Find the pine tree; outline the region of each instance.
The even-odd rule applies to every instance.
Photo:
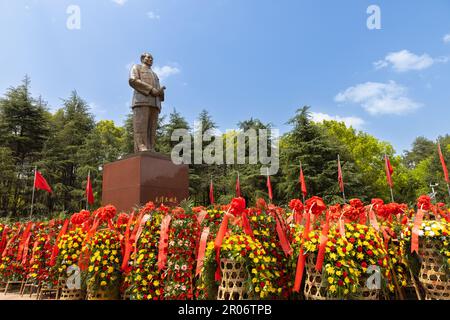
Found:
[[[48,114],[45,103],[41,98],[36,99],[31,96],[30,89],[30,79],[26,75],[21,85],[9,88],[6,93],[4,98],[0,99],[0,146],[7,147],[11,152],[11,156],[14,163],[16,175],[13,179],[10,175],[11,180],[2,182],[6,186],[8,186],[7,191],[10,197],[9,204],[3,203],[3,210],[6,210],[15,215],[19,212],[25,211],[31,200],[31,189],[33,169],[33,165],[36,160],[40,158],[40,154],[49,132],[48,123]]]
[[[89,111],[89,107],[85,101],[74,91],[73,91],[68,99],[63,100],[63,107],[56,112],[52,119],[52,134],[45,147],[43,159],[41,163],[44,172],[50,179],[53,184],[54,193],[48,204],[49,210],[78,211],[84,198],[80,198],[80,182],[78,179],[77,172],[80,166],[80,161],[78,151],[83,148],[87,138],[94,128],[95,124],[93,115]]]

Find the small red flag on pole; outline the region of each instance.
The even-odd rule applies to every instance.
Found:
[[[387,155],[385,155],[385,168],[387,180],[388,183],[391,188],[393,187],[392,176],[392,175],[394,171],[389,159]]]
[[[87,203],[91,205],[94,204],[94,198],[92,186],[90,175],[90,171],[89,171],[87,179],[86,190],[86,195]]]
[[[338,181],[340,189],[343,195],[343,199],[345,203],[346,201],[345,196],[345,192],[343,176],[340,160],[340,157],[338,153]]]
[[[385,153],[385,169],[387,181],[390,188],[392,202],[394,202],[393,192],[393,188],[392,175],[394,171],[389,159],[389,158]]]
[[[301,190],[303,198],[303,202],[305,202],[305,199],[307,195],[307,190],[306,185],[302,168],[302,164],[300,161],[300,174],[299,179],[301,187]]]
[[[240,182],[239,176],[239,172],[237,173],[236,188],[235,186],[236,193],[236,197],[239,197],[237,198],[241,197]]]
[[[211,177],[210,184],[210,188],[209,192],[210,204],[213,205],[214,203],[214,191],[212,179]]]
[[[269,198],[272,202],[273,199],[273,196],[271,182],[270,180],[269,169],[267,169],[267,180],[266,184],[268,189],[268,194]]]
[[[34,188],[36,188],[36,190],[44,190],[50,193],[52,193],[52,191],[49,185],[46,180],[39,171],[35,170],[35,177]]]

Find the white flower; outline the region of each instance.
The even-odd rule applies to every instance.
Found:
[[[429,234],[429,236],[433,237],[435,234],[433,231],[430,231]]]
[[[419,230],[419,231],[418,235],[421,236],[423,236],[424,232],[423,230]]]
[[[432,229],[428,226],[426,226],[425,229],[427,231],[431,230]]]

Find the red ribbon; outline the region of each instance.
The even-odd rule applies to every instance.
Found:
[[[310,220],[311,210],[314,205],[313,203],[308,213],[305,214],[307,215],[306,220],[305,227],[303,231],[301,247],[297,262],[297,264],[295,278],[293,291],[295,292],[299,292],[303,276],[306,259],[306,257],[303,250],[303,242],[309,239],[309,230]]]
[[[329,223],[329,218],[327,213],[326,221],[322,228],[322,230],[320,238],[320,242],[316,263],[316,267],[315,265],[316,270],[320,272],[322,269],[323,264],[326,251],[326,245],[328,241]]]
[[[412,230],[411,245],[411,253],[412,253],[416,252],[418,255],[419,251],[419,233],[423,218],[424,214],[424,212],[421,207],[421,209],[419,209],[415,217],[414,225]]]
[[[2,254],[2,257],[5,257],[8,253],[8,249],[9,249],[11,245],[19,235],[22,227],[20,226],[19,226],[16,232],[11,239],[9,239],[4,250]]]
[[[3,254],[3,252],[5,249],[8,241],[7,240],[7,236],[9,231],[9,227],[6,225],[5,225],[3,230],[1,239],[0,244],[0,254]]]
[[[29,242],[32,234],[31,231],[28,234],[24,244],[23,254],[22,261],[22,265],[26,266],[25,265],[27,260],[29,248]]]
[[[298,257],[296,272],[294,286],[293,292],[299,292],[303,276],[304,269],[306,258],[305,254],[304,256],[303,248],[301,248],[300,253]]]
[[[207,213],[207,211],[206,210],[202,210],[198,213],[197,218],[198,223],[200,226],[203,221]]]
[[[276,219],[276,229],[280,243],[281,247],[283,251],[286,256],[290,256],[292,254],[293,250],[288,240],[285,232],[281,222],[280,219],[281,219],[277,214]]]
[[[124,246],[123,259],[122,263],[121,270],[125,272],[127,269],[128,264],[131,253],[132,247],[132,243],[130,240],[130,232],[131,224],[133,220],[134,216],[134,212],[132,212],[130,217],[128,221],[125,233],[124,242]]]
[[[202,232],[200,239],[198,254],[197,259],[196,273],[195,275],[197,276],[201,274],[206,250],[208,236],[210,231],[209,227],[205,227]]]
[[[214,246],[216,253],[216,260],[217,266],[215,274],[215,279],[216,281],[220,281],[221,277],[220,264],[220,252],[221,246],[227,230],[228,228],[228,221],[231,215],[230,215],[227,210],[227,213],[225,213],[224,217],[218,231],[215,241]]]
[[[245,233],[253,239],[254,239],[254,235],[251,228],[250,223],[247,216],[246,212],[243,212],[242,215],[242,226]]]
[[[166,215],[163,219],[161,223],[160,237],[159,241],[158,258],[157,266],[158,264],[158,271],[160,271],[164,269],[167,261],[169,232],[169,228],[171,219],[171,215]]]
[[[21,261],[25,243],[28,238],[33,223],[31,221],[29,222],[28,222],[26,227],[23,233],[20,241],[19,244],[18,252],[16,258],[17,261]]]
[[[49,264],[50,266],[54,266],[56,262],[56,258],[58,254],[59,250],[58,245],[60,238],[66,233],[69,223],[69,219],[66,219],[62,228],[59,233],[57,237],[54,245],[52,251],[52,253]]]
[[[379,225],[376,218],[375,212],[373,210],[373,206],[371,206],[369,213],[369,220],[372,227],[377,231],[379,231]]]

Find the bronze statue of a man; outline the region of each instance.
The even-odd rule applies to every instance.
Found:
[[[153,64],[153,58],[151,54],[144,52],[141,56],[141,64],[133,66],[130,72],[129,83],[134,90],[132,103],[133,117],[134,143],[134,152],[150,151],[154,151],[158,116],[161,110],[161,102],[164,101],[164,91],[166,88],[160,86],[159,79],[155,72],[150,68]]]

